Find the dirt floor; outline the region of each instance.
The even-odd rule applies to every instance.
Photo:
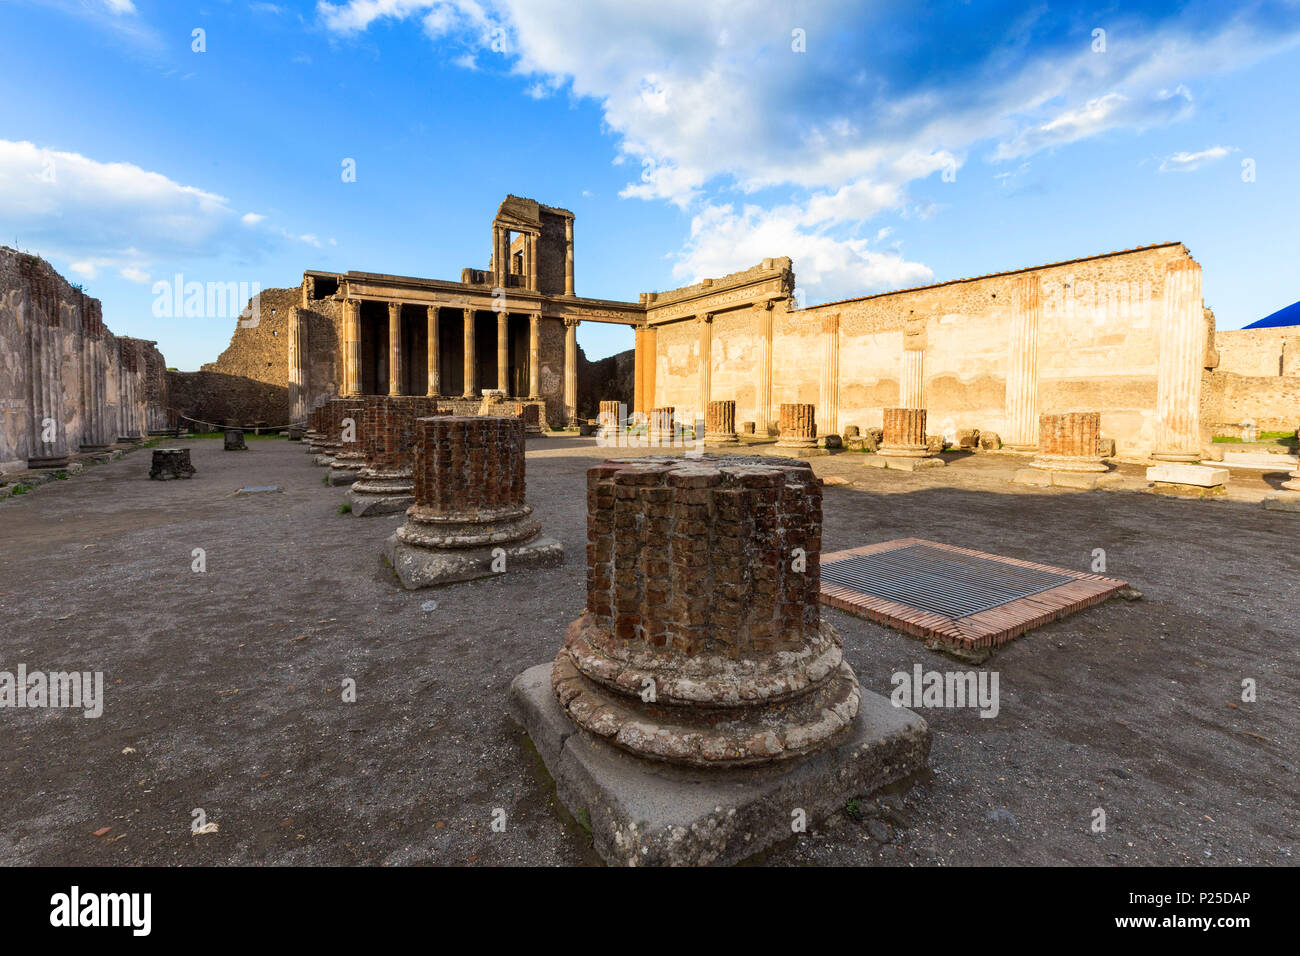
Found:
[[[99,720],[71,711],[0,709],[0,864],[584,864],[597,862],[582,828],[557,807],[549,779],[504,706],[509,681],[525,667],[551,659],[584,601],[584,468],[609,454],[588,438],[531,439],[527,486],[544,529],[569,549],[564,567],[420,592],[404,592],[380,562],[381,544],[402,518],[340,515],[345,489],[328,487],[300,444],[250,439],[249,451],[225,453],[216,439],[185,440],[199,473],[191,481],[149,482],[147,449],[0,503],[0,669],[104,671],[106,703]],[[865,467],[859,454],[814,459],[816,471],[854,482],[825,488],[825,550],[911,535],[1085,571],[1104,548],[1108,573],[1128,580],[1146,596],[1132,603],[1117,599],[1023,636],[980,666],[1000,674],[1000,713],[990,720],[971,710],[921,709],[935,734],[929,769],[906,790],[868,799],[756,860],[769,864],[1291,864],[1300,820],[1296,781],[1300,663],[1295,636],[1298,515],[1264,511],[1257,500],[1279,476],[1241,479],[1239,500],[1180,500],[1140,492],[1027,489],[1008,482],[1023,460],[984,454],[911,475]],[[827,609],[864,688],[888,695],[895,671],[969,669],[891,630]],[[279,485],[283,492],[234,497],[248,485]],[[192,835],[198,809],[218,832]],[[1247,677],[1258,684],[1257,702],[1240,701]],[[1091,832],[1096,807],[1107,812],[1106,833]],[[195,548],[206,551],[206,573],[191,570]],[[357,702],[342,702],[342,685],[356,680]],[[491,829],[495,808],[505,809],[505,832]]]

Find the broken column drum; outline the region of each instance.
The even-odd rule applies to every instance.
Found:
[[[417,445],[413,479],[415,503],[407,510],[407,522],[385,542],[385,555],[404,587],[415,588],[470,579],[530,567],[563,563],[563,546],[554,539],[539,537],[540,527],[525,499],[525,424],[519,417],[435,416],[416,420]]]
[[[649,416],[648,433],[649,442],[653,444],[673,444],[676,436],[675,406],[666,406],[652,409]]]
[[[224,451],[241,450],[247,450],[247,446],[245,442],[243,429],[239,427],[228,427],[224,429]]]
[[[629,752],[658,761],[712,767],[763,764],[808,754],[833,741],[854,720],[860,701],[859,684],[843,656],[839,636],[819,612],[822,487],[808,464],[798,460],[764,457],[705,456],[690,461],[659,456],[606,462],[588,470],[587,611],[568,627],[564,645],[552,667],[552,686],[559,703],[578,726]]]
[[[417,419],[438,414],[436,399],[423,396],[382,396],[366,405],[363,424],[365,463],[347,494],[354,516],[389,514],[403,511],[414,503],[414,467]]]
[[[729,400],[709,401],[707,406],[705,442],[716,444],[729,444],[738,442],[735,424],[736,402]]]
[[[1107,472],[1108,468],[1100,454],[1100,412],[1069,412],[1065,413],[1042,413],[1039,418],[1039,451],[1030,463],[1031,467],[1042,470],[1093,473]]]
[[[600,402],[597,421],[597,437],[605,438],[618,433],[621,429],[622,404],[617,401],[608,400]]]
[[[927,457],[931,454],[928,450],[926,436],[926,410],[915,408],[884,408],[882,441],[879,450],[880,455],[899,457]]]
[[[191,478],[196,471],[191,462],[189,447],[181,449],[153,449],[149,478],[154,480],[187,479]]]
[[[779,436],[776,447],[793,448],[815,448],[817,444],[815,406],[808,404],[781,403],[779,407]]]

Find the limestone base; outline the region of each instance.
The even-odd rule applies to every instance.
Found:
[[[779,442],[761,451],[779,457],[806,459],[834,454],[829,449],[812,446],[783,446]]]
[[[742,861],[794,835],[794,811],[802,810],[809,827],[844,807],[849,798],[864,796],[924,768],[930,747],[930,732],[923,719],[878,695],[863,691],[858,716],[837,743],[807,757],[771,766],[729,770],[698,770],[638,759],[578,729],[563,711],[551,688],[551,662],[528,669],[513,680],[509,696],[512,714],[528,734],[556,783],[557,796],[574,817],[589,823],[595,850],[610,865],[725,865]]]
[[[1054,470],[1047,470],[1040,467],[1030,466],[1016,471],[1012,481],[1018,484],[1041,487],[1060,487],[1081,490],[1095,490],[1116,487],[1123,483],[1122,477],[1116,473],[1102,473]]]
[[[28,458],[26,464],[29,469],[55,468],[64,468],[68,466],[70,460],[67,455],[59,455],[50,457],[34,457]]]
[[[461,549],[453,548],[421,548],[402,542],[395,533],[385,541],[384,555],[404,587],[411,590],[438,585],[494,576],[502,572],[493,571],[494,550],[504,549],[506,573],[523,568],[560,566],[564,559],[563,545],[554,538],[537,537],[523,544]]]
[[[739,439],[736,433],[706,433],[704,440],[706,445],[734,445],[739,443]]]
[[[374,516],[404,512],[414,503],[414,492],[407,494],[394,493],[380,494],[358,491],[357,482],[349,489],[346,496],[351,508],[351,514],[356,517]]]
[[[904,471],[914,471],[934,468],[945,467],[946,463],[942,458],[934,457],[901,457],[879,453],[868,458],[865,463],[870,467],[885,468]]]
[[[361,466],[340,465],[335,458],[330,465],[329,482],[331,486],[352,485],[358,478]]]

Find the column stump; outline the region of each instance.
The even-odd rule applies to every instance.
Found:
[[[248,450],[244,437],[243,429],[239,427],[226,427],[224,430],[224,451]]]
[[[675,406],[666,406],[652,409],[649,415],[647,434],[647,443],[652,446],[672,446],[676,440],[676,429]]]
[[[946,463],[931,450],[926,435],[926,410],[915,408],[885,408],[882,433],[877,453],[866,461],[869,466],[908,471],[939,467],[944,467]]]
[[[417,440],[414,467],[414,503],[407,511],[406,523],[385,541],[384,555],[404,587],[412,589],[485,577],[531,567],[554,566],[563,563],[563,546],[555,539],[540,536],[540,526],[525,499],[525,434],[523,421],[515,417],[439,416],[416,419]]]
[[[816,449],[817,445],[815,406],[808,404],[798,404],[782,403],[779,407],[779,434],[776,447],[785,450],[805,451]]]
[[[334,486],[350,485],[356,481],[366,461],[365,437],[365,420],[367,409],[379,400],[389,396],[367,396],[362,399],[345,402],[339,420],[338,443],[329,466],[329,485]],[[346,424],[350,419],[351,425]]]
[[[1042,486],[1056,486],[1090,490],[1112,482],[1103,481],[1109,470],[1100,453],[1100,412],[1041,413],[1039,417],[1039,444],[1037,453],[1027,468],[1018,469],[1013,479],[1015,483]]]
[[[736,430],[735,418],[736,404],[732,399],[708,402],[706,416],[705,443],[716,445],[738,444],[739,440]]]
[[[616,443],[622,431],[623,407],[619,401],[604,400],[599,403],[596,436],[600,441],[607,444]]]
[[[822,488],[808,463],[786,457],[706,455],[688,460],[667,456],[609,460],[588,470],[587,598],[585,612],[570,624],[556,660],[521,673],[511,687],[512,706],[555,779],[558,794],[567,807],[589,811],[595,848],[611,864],[703,864],[736,862],[790,836],[793,810],[805,812],[809,823],[841,808],[849,797],[870,792],[924,767],[930,732],[921,718],[860,689],[836,632],[819,610]]]
[[[398,513],[414,504],[414,468],[417,419],[439,415],[436,399],[423,396],[378,396],[365,407],[363,425],[365,461],[347,493],[352,515],[359,517]]]
[[[191,462],[190,451],[189,447],[181,449],[153,449],[151,467],[149,474],[151,480],[189,479],[197,472]]]

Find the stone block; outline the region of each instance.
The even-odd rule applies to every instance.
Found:
[[[1146,479],[1151,482],[1193,486],[1203,488],[1213,488],[1227,484],[1230,474],[1227,468],[1190,464],[1166,463],[1149,467],[1146,473]]]
[[[727,770],[672,765],[639,759],[588,733],[578,731],[552,692],[552,665],[542,664],[524,671],[510,686],[512,716],[524,727],[556,783],[557,797],[575,815],[589,819],[594,849],[610,865],[728,865],[749,858],[792,836],[792,820],[799,809],[811,823],[842,809],[850,798],[861,797],[923,769],[930,747],[930,732],[923,718],[873,693],[863,693],[857,715],[842,738],[803,759],[755,768]]]

